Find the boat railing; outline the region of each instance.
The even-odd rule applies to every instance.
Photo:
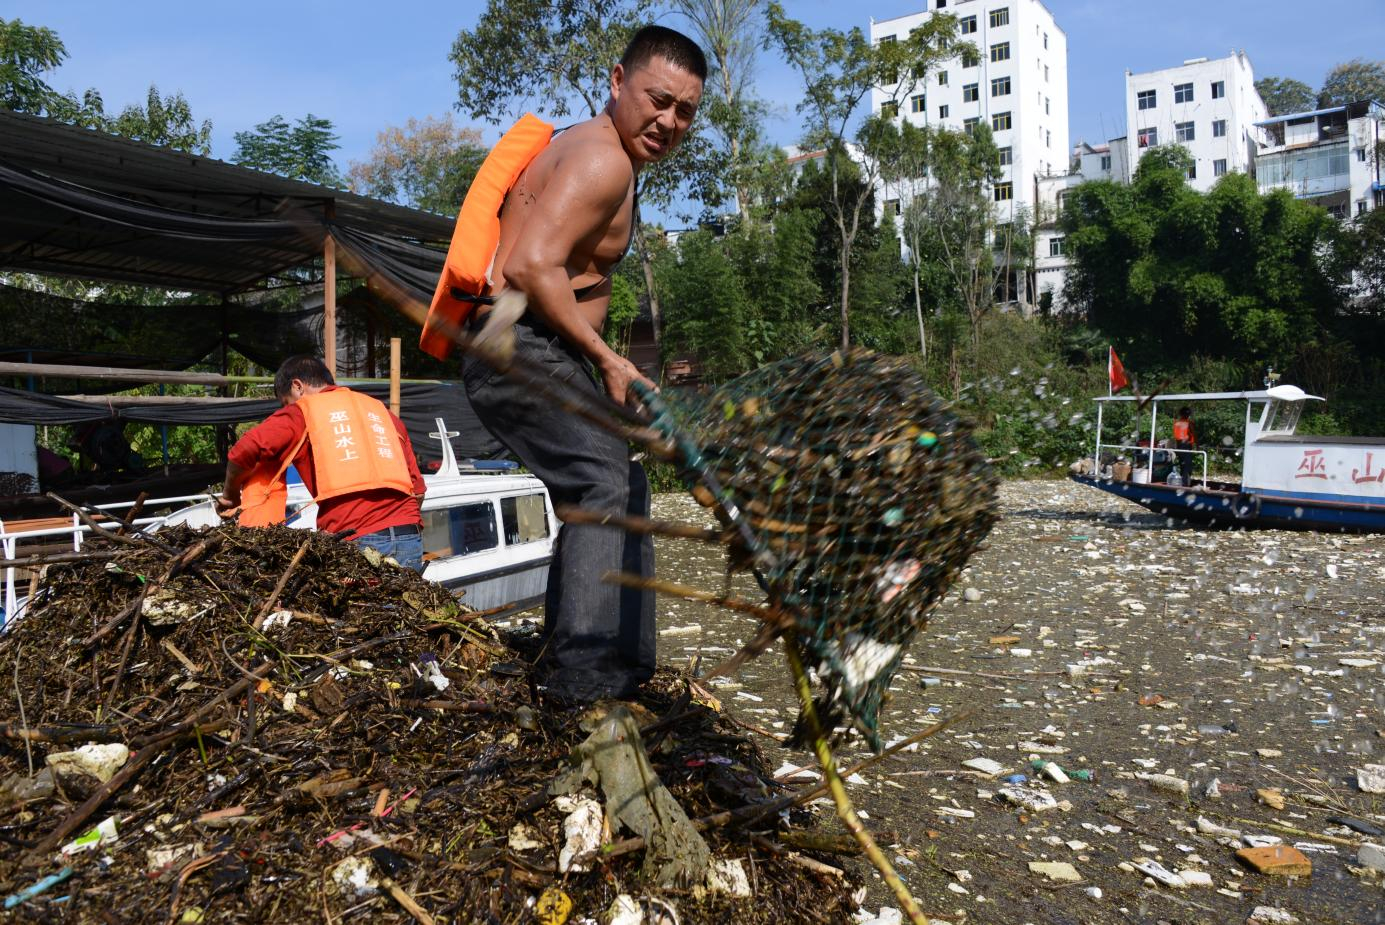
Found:
[[[84,538],[94,531],[74,513],[70,525],[38,529],[14,530],[0,519],[0,562],[17,560],[20,542],[61,537],[70,538],[72,552],[80,552]],[[20,601],[17,589],[17,566],[11,565],[5,568],[3,610],[0,614],[0,632],[22,614],[28,600]],[[186,505],[213,500],[213,496],[208,494],[196,494],[144,500],[142,507],[156,510],[173,505]],[[136,503],[134,500],[89,506],[88,510],[112,513],[133,508]],[[135,518],[130,524],[135,527],[145,527],[163,522],[167,515]],[[118,527],[118,523],[112,521],[111,526]]]
[[[1098,444],[1098,460],[1101,450],[1129,450],[1133,454],[1143,453],[1148,455],[1148,463],[1141,468],[1146,468],[1151,482],[1153,481],[1153,471],[1155,454],[1162,452],[1173,454],[1188,454],[1201,457],[1202,469],[1202,480],[1204,484],[1207,482],[1209,470],[1209,454],[1204,450],[1178,449],[1167,447],[1155,447],[1136,445],[1130,445]]]

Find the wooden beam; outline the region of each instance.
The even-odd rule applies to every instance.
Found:
[[[0,377],[47,377],[131,382],[221,386],[233,384],[265,384],[273,382],[273,376],[227,376],[211,373],[72,365],[28,363],[0,361]],[[359,377],[347,377],[342,383],[381,382],[388,380]],[[428,379],[401,379],[400,382],[437,384],[440,380]]]
[[[390,340],[390,371],[389,404],[390,411],[397,417],[400,412],[400,382],[401,360],[401,339],[393,336]]]
[[[324,325],[323,329],[324,351],[324,362],[331,374],[335,377],[337,370],[336,341],[336,256],[335,241],[329,233],[324,239]]]

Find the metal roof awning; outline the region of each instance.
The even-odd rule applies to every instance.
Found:
[[[1297,387],[1290,385],[1280,385],[1270,389],[1245,391],[1168,394],[1160,394],[1152,396],[1119,395],[1099,396],[1095,400],[1099,402],[1130,402],[1153,403],[1231,400],[1262,400],[1277,399],[1287,401],[1314,400],[1325,400],[1320,397],[1307,394]]]

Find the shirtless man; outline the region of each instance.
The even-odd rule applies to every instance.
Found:
[[[651,384],[630,361],[611,350],[601,338],[611,293],[611,273],[630,246],[636,224],[636,184],[640,168],[665,158],[684,137],[698,107],[706,74],[706,60],[695,42],[672,30],[652,25],[637,32],[612,72],[610,98],[602,114],[559,133],[522,174],[502,206],[500,240],[492,274],[494,292],[510,286],[527,294],[529,311],[515,326],[516,351],[574,389],[597,391],[596,372],[612,400],[627,402],[633,380]],[[545,685],[550,696],[575,703],[608,697],[627,698],[652,675],[655,665],[654,594],[603,583],[607,570],[653,575],[653,540],[600,526],[564,525],[559,533],[546,595]],[[648,517],[650,490],[641,465],[630,460],[625,441],[545,401],[470,356],[463,361],[463,378],[472,404],[484,425],[545,483],[554,501],[594,511]],[[473,330],[486,322],[479,312],[472,320]]]

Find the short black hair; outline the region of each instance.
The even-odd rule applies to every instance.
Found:
[[[693,74],[705,83],[708,72],[706,57],[697,43],[684,34],[662,26],[650,25],[639,29],[631,39],[621,57],[620,63],[628,73],[646,64],[653,58],[660,57]]]
[[[320,358],[309,355],[296,355],[285,360],[275,374],[274,387],[276,397],[281,400],[290,394],[293,380],[298,379],[307,385],[316,386],[335,386],[333,375]]]
[[[1192,413],[1192,409],[1188,406],[1183,406],[1179,411],[1179,417],[1190,417]]]

